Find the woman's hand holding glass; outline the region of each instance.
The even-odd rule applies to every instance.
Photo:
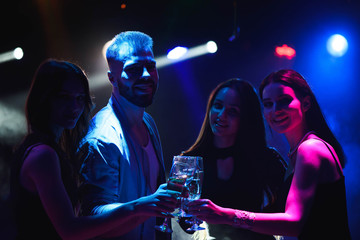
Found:
[[[199,199],[201,195],[202,185],[204,177],[203,161],[202,157],[194,157],[195,159],[195,164],[196,162],[194,174],[190,180],[186,182],[185,186],[188,191],[188,196],[187,198],[188,202],[194,201]],[[192,221],[189,222],[193,225],[191,227],[186,230],[188,231],[193,231],[204,230],[205,228],[199,226],[198,219],[197,221],[196,215],[189,215],[192,216]]]
[[[224,208],[217,205],[210,200],[208,199],[200,199],[188,203],[187,206],[188,213],[197,217],[198,218],[211,224],[232,224],[234,215],[234,210],[229,208]]]

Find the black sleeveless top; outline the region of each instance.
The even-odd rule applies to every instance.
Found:
[[[276,193],[278,188],[283,182],[286,169],[286,163],[274,148],[267,148],[265,152],[260,156],[265,160],[261,166],[260,161],[256,161],[256,157],[243,155],[239,156],[238,151],[232,147],[223,149],[215,148],[216,147],[202,154],[204,158],[204,180],[202,194],[202,198],[208,198],[220,205],[226,207],[256,212],[262,211],[263,200],[263,196],[265,189],[271,189],[273,193]],[[218,179],[217,166],[217,160],[226,158],[233,157],[234,161],[234,167],[231,177],[227,180]]]
[[[319,184],[316,190],[313,204],[311,208],[310,213],[302,230],[298,238],[300,240],[316,240],[320,239],[333,240],[346,240],[351,239],[348,224],[347,207],[346,202],[345,179],[343,175],[340,179],[334,182]],[[331,153],[336,163],[339,172],[341,173],[341,169],[337,160],[327,144],[320,139],[318,139],[324,143]]]
[[[265,190],[270,189],[272,193],[276,194],[284,179],[287,164],[276,150],[272,148],[266,148],[263,154],[257,157],[244,154],[239,154],[245,151],[240,151],[234,147],[222,148],[213,148],[202,150],[196,150],[185,154],[190,155],[202,156],[204,160],[204,177],[201,198],[206,198],[221,206],[235,209],[239,209],[256,212],[262,212],[263,196]],[[225,225],[208,224],[210,236],[220,239],[266,240],[274,240],[273,236],[260,234],[247,230]],[[226,158],[233,157],[234,161],[234,168],[231,176],[228,180],[218,179],[217,168],[217,160]],[[262,160],[263,164],[259,164]]]
[[[16,239],[61,239],[52,224],[44,208],[38,195],[30,192],[21,185],[20,180],[20,171],[23,164],[24,160],[33,148],[42,144],[45,144],[50,146],[57,150],[54,143],[42,136],[37,134],[31,134],[25,138],[25,139],[18,149],[14,154],[12,165],[11,180],[11,198],[16,224],[17,232]],[[68,166],[61,160],[61,170],[65,187],[74,205],[75,201],[76,184],[67,177],[65,178],[65,174],[68,174],[70,170]],[[61,153],[57,151],[59,155],[61,159]]]

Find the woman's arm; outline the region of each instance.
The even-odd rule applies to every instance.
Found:
[[[237,225],[240,227],[250,229],[253,231],[265,234],[276,235],[298,236],[300,233],[311,208],[315,193],[316,187],[319,181],[321,163],[323,158],[319,151],[319,145],[313,141],[306,141],[299,147],[296,162],[294,176],[286,202],[285,213],[256,213],[220,207],[208,200],[201,200],[195,201],[189,204],[190,208],[189,213],[197,215],[201,219],[210,223],[217,224]],[[238,224],[234,224],[234,220],[237,215]]]
[[[41,145],[34,148],[25,160],[21,174],[21,179],[25,179],[29,182],[25,185],[31,191],[36,192],[39,196],[46,212],[55,228],[59,234],[63,239],[88,239],[105,233],[115,228],[124,228],[128,229],[128,221],[132,221],[139,216],[152,216],[161,215],[160,211],[166,211],[175,207],[176,202],[176,198],[172,197],[173,192],[162,189],[160,189],[153,195],[130,202],[112,206],[112,208],[99,215],[83,217],[76,217],[74,213],[73,208],[62,181],[60,167],[59,159],[56,153],[51,147],[45,145]]]

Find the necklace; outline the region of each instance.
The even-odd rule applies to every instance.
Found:
[[[297,144],[293,149],[290,149],[288,155],[289,159],[291,159],[292,158],[294,154],[297,150],[300,144],[311,134],[315,133],[314,131],[310,131],[306,133],[303,137]]]

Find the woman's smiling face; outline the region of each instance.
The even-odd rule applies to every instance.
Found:
[[[284,133],[302,125],[305,116],[304,115],[305,111],[302,105],[302,101],[297,97],[294,90],[290,87],[280,83],[271,83],[265,87],[263,91],[263,95],[264,115],[271,128],[280,133]]]
[[[237,92],[231,88],[225,87],[218,92],[211,107],[209,115],[210,125],[213,132],[216,138],[222,139],[226,141],[234,142],[240,127],[240,115],[241,111],[240,106],[240,99]]]

